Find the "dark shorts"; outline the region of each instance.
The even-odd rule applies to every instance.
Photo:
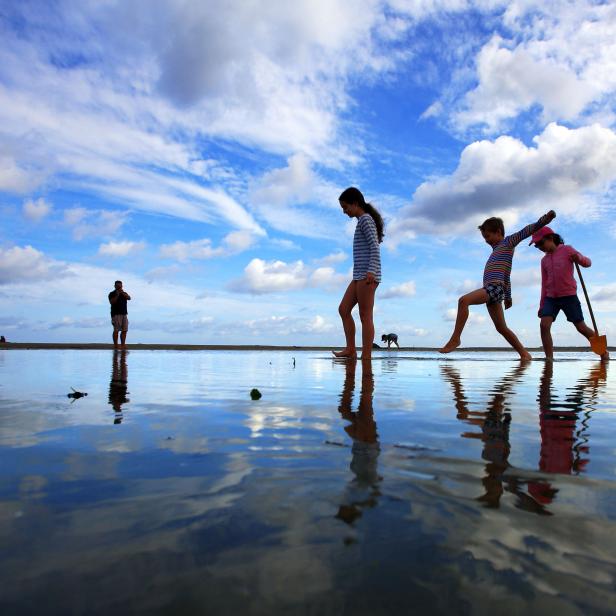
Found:
[[[492,305],[504,301],[505,297],[505,289],[503,285],[497,284],[489,284],[484,287],[484,289],[488,295],[487,305]]]
[[[567,320],[575,324],[584,320],[583,314],[580,302],[577,295],[571,295],[556,298],[546,297],[544,300],[543,305],[539,313],[539,317],[544,317],[551,316],[555,321],[561,309],[565,313]]]

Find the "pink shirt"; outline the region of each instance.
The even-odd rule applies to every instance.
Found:
[[[544,256],[541,261],[542,286],[541,293],[540,309],[543,305],[545,297],[551,297],[551,298],[575,295],[577,291],[577,286],[573,274],[573,263],[576,262],[583,267],[590,267],[591,260],[575,250],[572,246],[560,244],[553,253],[549,253]]]

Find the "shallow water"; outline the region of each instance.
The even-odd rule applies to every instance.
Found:
[[[459,353],[447,357],[426,353],[380,352],[370,364],[338,362],[319,352],[0,351],[0,614],[218,613],[269,614],[378,614],[382,613],[531,614],[560,610],[562,614],[615,613],[616,605],[616,389],[613,373],[589,354],[568,354],[552,364],[538,361],[522,366],[510,353]],[[68,399],[71,387],[88,393],[87,397]],[[259,401],[249,398],[253,386],[263,394]]]

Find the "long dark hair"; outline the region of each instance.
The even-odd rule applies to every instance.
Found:
[[[561,245],[559,244],[564,244],[564,240],[561,235],[560,235],[556,233],[552,233],[551,236],[552,240],[556,246]]]
[[[374,221],[376,228],[379,243],[383,241],[384,233],[384,222],[380,214],[373,205],[365,201],[364,197],[360,190],[355,187],[349,187],[343,191],[339,197],[339,201],[350,204],[356,204],[366,213],[370,215]]]

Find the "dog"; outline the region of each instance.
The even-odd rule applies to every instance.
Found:
[[[380,337],[382,342],[387,342],[387,346],[388,350],[390,348],[392,343],[395,344],[397,348],[400,348],[398,342],[398,338],[397,334],[393,333],[388,333],[390,334],[384,334]]]

